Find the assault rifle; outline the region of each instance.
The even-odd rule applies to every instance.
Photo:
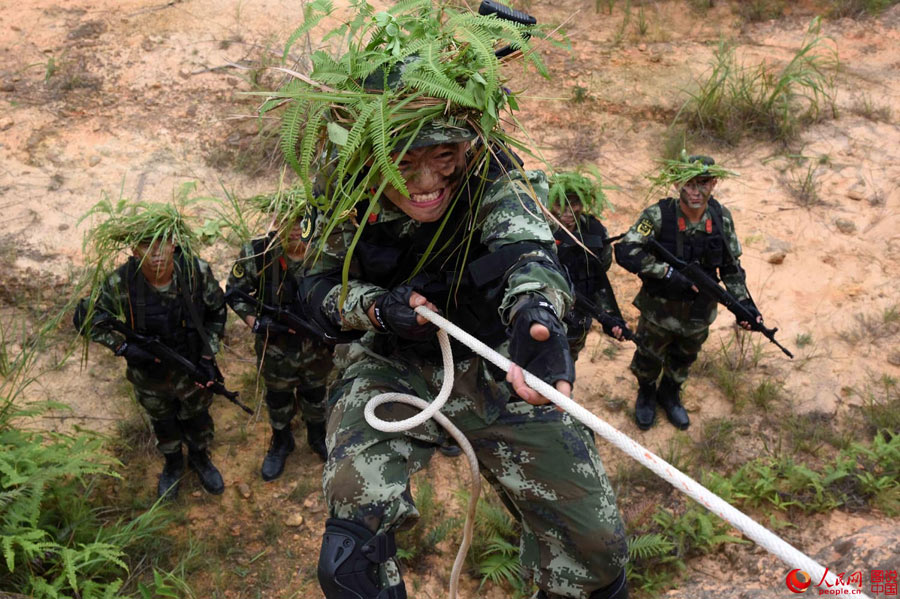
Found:
[[[180,368],[195,382],[202,384],[207,382],[206,377],[196,364],[159,340],[159,338],[141,334],[133,330],[124,323],[108,313],[99,313],[94,320],[94,326],[110,329],[118,332],[125,336],[127,342],[137,345],[158,359],[163,364]],[[214,381],[209,390],[224,397],[247,413],[251,415],[255,412],[238,399],[238,392],[229,390],[219,381]]]
[[[628,328],[626,323],[623,318],[608,313],[595,304],[583,294],[576,290],[576,308],[580,307],[585,310],[606,329],[611,329],[616,326],[621,327],[623,340],[633,340],[634,336],[633,331]]]
[[[794,355],[774,338],[778,328],[768,328],[760,322],[756,322],[756,316],[738,301],[734,296],[721,286],[703,270],[699,263],[695,262],[687,263],[677,258],[656,240],[651,238],[647,240],[647,244],[654,254],[692,282],[701,293],[721,304],[735,316],[739,322],[746,322],[750,325],[750,329],[761,333],[792,359]]]
[[[479,14],[485,16],[494,14],[499,18],[505,20],[525,25],[535,25],[537,22],[536,18],[523,12],[515,10],[491,0],[482,0],[478,10]],[[516,51],[512,46],[506,46],[494,52],[497,58],[502,58]],[[531,34],[525,33],[526,40]]]
[[[226,291],[226,299],[230,296],[235,296],[257,307],[261,314],[271,317],[278,323],[296,331],[304,331],[316,338],[322,339],[329,344],[344,343],[358,339],[364,333],[355,331],[335,335],[314,324],[309,322],[288,309],[264,303],[261,299],[252,295],[237,287],[233,286]]]

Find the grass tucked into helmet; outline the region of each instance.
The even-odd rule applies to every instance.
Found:
[[[716,164],[712,157],[697,155],[691,156],[683,149],[678,159],[660,161],[663,168],[654,176],[648,178],[652,184],[651,191],[659,189],[667,190],[674,186],[679,187],[697,177],[704,177],[720,179],[736,177],[737,173],[730,171]]]
[[[552,175],[549,180],[550,187],[548,208],[552,210],[557,206],[564,211],[570,200],[576,199],[581,203],[584,213],[598,217],[607,209],[611,207],[604,190],[610,188],[602,186],[602,179],[597,167],[589,166],[584,173],[579,171],[567,172],[559,172]]]
[[[310,203],[331,217],[324,232],[325,237],[341,222],[353,217],[363,230],[368,215],[376,211],[383,190],[389,184],[408,197],[408,190],[396,163],[418,138],[436,129],[471,132],[468,138],[480,138],[479,153],[473,159],[472,168],[487,167],[486,153],[499,141],[518,151],[529,153],[522,143],[500,129],[501,118],[508,124],[518,124],[511,112],[517,108],[516,93],[506,88],[495,46],[509,46],[519,51],[501,60],[505,62],[522,57],[546,78],[547,70],[529,43],[529,36],[546,38],[536,26],[528,26],[491,16],[485,16],[432,0],[405,0],[385,11],[377,11],[365,1],[353,1],[350,15],[341,17],[342,24],[322,36],[323,44],[335,39],[341,46],[334,56],[321,49],[311,56],[312,70],[309,75],[288,71],[294,78],[277,92],[272,92],[260,110],[261,114],[283,106],[281,146],[285,159],[300,178]],[[335,10],[330,0],[315,0],[306,5],[303,24],[289,37],[285,52]],[[354,209],[362,201],[369,203],[365,215],[357,215]],[[345,264],[345,279],[355,239]]]
[[[289,231],[297,222],[303,218],[307,205],[305,188],[301,185],[285,188],[272,193],[253,196],[243,201],[249,208],[253,212],[265,219],[268,225],[276,227],[279,233]]]

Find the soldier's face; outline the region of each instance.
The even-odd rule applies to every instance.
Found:
[[[298,220],[285,234],[284,242],[288,252],[292,254],[304,253],[306,248],[306,244],[303,240],[303,231],[301,223]]]
[[[564,209],[554,205],[552,212],[559,220],[564,227],[570,231],[574,231],[576,227],[576,223],[580,217],[583,211],[583,205],[578,201],[569,200]]]
[[[394,205],[412,219],[422,222],[434,222],[444,215],[455,192],[459,186],[465,173],[467,142],[422,147],[408,151],[398,165],[410,195],[408,198],[389,184],[383,193]]]
[[[163,278],[172,273],[174,266],[174,262],[173,258],[175,246],[171,241],[164,241],[158,240],[153,243],[144,243],[140,244],[133,249],[133,254],[141,263],[142,272],[149,278],[154,279]]]
[[[710,177],[696,177],[683,185],[680,189],[680,199],[683,205],[691,210],[705,210],[707,204],[717,183],[717,179]]]

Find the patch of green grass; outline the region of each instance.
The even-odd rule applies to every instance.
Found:
[[[795,342],[796,346],[801,349],[811,345],[813,341],[813,337],[811,333],[798,333]]]
[[[900,387],[896,378],[884,374],[868,384],[861,391],[853,390],[864,402],[859,408],[864,423],[869,433],[874,434],[881,430],[895,436],[900,436]]]
[[[828,15],[835,18],[850,17],[856,18],[871,15],[877,14],[898,3],[898,0],[830,0],[830,4]]]
[[[571,101],[576,104],[580,104],[585,102],[586,100],[590,99],[589,89],[579,85],[575,85],[572,90],[572,96]]]
[[[780,399],[783,387],[782,382],[767,378],[758,383],[750,392],[750,400],[753,405],[762,410],[768,410],[772,404]]]
[[[818,168],[816,164],[801,156],[796,159],[788,174],[786,181],[786,186],[792,197],[797,204],[805,208],[809,208],[823,203],[819,194],[819,190],[821,185],[818,179]]]
[[[397,535],[398,557],[412,569],[425,568],[425,557],[438,553],[437,545],[460,527],[460,521],[456,518],[450,518],[446,516],[443,505],[436,499],[433,485],[426,479],[421,479],[418,484],[415,496],[415,504],[420,516],[412,528],[402,531]]]
[[[858,313],[854,315],[854,324],[849,328],[844,330],[841,334],[842,339],[854,346],[862,341],[868,343],[893,337],[900,333],[900,307],[895,303],[878,311],[867,313]]]
[[[836,51],[827,44],[827,39],[820,33],[820,23],[817,18],[811,24],[800,48],[788,63],[779,68],[766,63],[746,65],[737,60],[734,45],[722,42],[716,52],[711,71],[698,85],[677,115],[674,124],[686,126],[687,130],[701,137],[729,144],[736,144],[747,134],[784,143],[793,140],[804,126],[823,117],[830,108],[833,112],[834,74],[838,64]]]
[[[735,423],[727,418],[718,418],[703,422],[701,436],[695,447],[701,465],[711,468],[716,468],[722,465],[730,452],[735,434]]]
[[[892,110],[890,105],[885,105],[879,104],[868,94],[862,94],[856,100],[853,106],[851,107],[850,112],[874,122],[881,122],[890,123],[892,120]]]
[[[783,17],[786,4],[785,0],[741,0],[735,4],[736,11],[743,21],[751,23],[759,22]]]

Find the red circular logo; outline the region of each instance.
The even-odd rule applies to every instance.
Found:
[[[787,588],[794,593],[804,593],[811,584],[811,579],[808,573],[802,570],[794,569],[787,574],[786,581]]]

